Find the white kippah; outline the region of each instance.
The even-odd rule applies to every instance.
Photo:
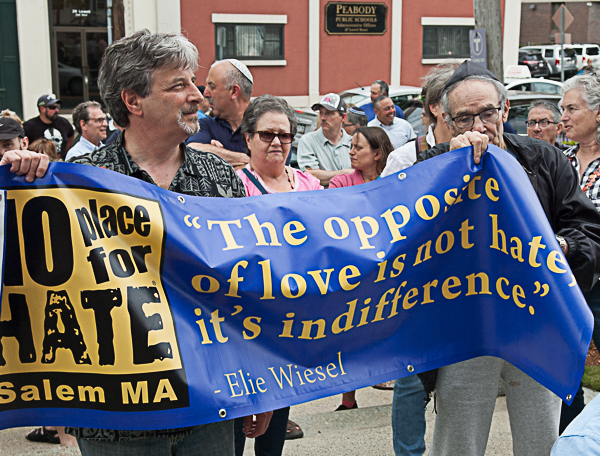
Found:
[[[240,61],[236,59],[227,59],[225,60],[229,62],[239,71],[253,84],[253,77],[246,65]]]

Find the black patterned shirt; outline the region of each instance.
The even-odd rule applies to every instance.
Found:
[[[598,211],[600,211],[600,156],[591,162],[588,166],[580,180],[580,186],[587,196],[595,206]],[[580,145],[576,145],[562,152],[569,158],[576,171],[578,176],[580,175],[580,164],[576,155]]]
[[[246,197],[243,183],[230,164],[216,155],[208,152],[198,151],[181,144],[184,149],[184,159],[174,178],[168,190],[194,196],[217,197]],[[127,151],[122,142],[123,138],[122,132],[117,139],[109,144],[88,154],[74,158],[69,162],[100,167],[133,177],[156,185],[151,176],[136,163]],[[191,432],[191,427],[161,430],[116,430],[89,428],[67,427],[66,431],[77,438],[110,441],[126,441],[146,438],[161,437],[169,438],[175,441]]]

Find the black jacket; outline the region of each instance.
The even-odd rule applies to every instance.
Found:
[[[555,233],[564,237],[568,244],[568,251],[566,258],[582,291],[589,291],[595,283],[600,272],[600,250],[600,215],[579,186],[579,180],[576,172],[565,155],[557,148],[543,141],[511,134],[504,134],[504,139],[510,149],[516,154],[516,158],[528,175],[550,224]],[[442,143],[422,152],[418,161],[422,161],[449,151],[449,143]]]

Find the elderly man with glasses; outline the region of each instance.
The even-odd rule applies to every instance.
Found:
[[[59,112],[61,101],[51,94],[47,95],[42,95],[38,100],[37,104],[39,112],[39,116],[28,120],[23,125],[26,135],[31,143],[40,138],[52,140],[56,145],[58,154],[64,159],[68,150],[72,147],[74,136],[74,130],[69,121],[64,118],[59,116]]]
[[[562,131],[563,125],[560,120],[561,114],[556,105],[544,100],[536,100],[531,106],[528,115],[528,119],[526,123],[527,127],[527,133],[529,137],[542,140],[554,145],[563,151],[569,148],[556,140],[558,136]]]
[[[490,142],[513,156],[525,170],[580,288],[585,291],[592,287],[599,269],[596,260],[600,251],[600,216],[579,187],[577,176],[563,153],[552,145],[526,137],[504,133],[503,122],[507,120],[509,104],[505,88],[490,71],[476,64],[465,61],[443,87],[442,106],[453,137],[449,143],[439,144],[421,154],[420,161],[465,146],[473,146],[473,160],[478,163]],[[500,378],[504,379],[515,455],[548,455],[558,435],[561,401],[558,397],[517,368],[500,358],[485,356],[443,367],[438,370],[436,387],[438,411],[430,455],[455,455],[484,456],[497,395]],[[513,197],[518,201],[519,195],[513,192]]]
[[[73,119],[73,123],[80,136],[79,140],[68,152],[65,160],[81,156],[91,152],[102,146],[107,136],[107,118],[98,102],[91,101],[87,101],[76,106],[72,113]]]

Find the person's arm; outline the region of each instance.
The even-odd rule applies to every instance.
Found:
[[[68,151],[72,146],[74,141],[74,135],[68,137],[66,147],[65,151],[66,149],[67,153]]]
[[[186,145],[190,147],[201,151],[210,152],[222,158],[228,162],[236,169],[240,168],[246,165],[250,160],[248,156],[244,153],[236,152],[228,150],[222,147],[220,147],[210,144],[205,144],[196,142],[192,142]]]
[[[350,173],[354,171],[352,168],[339,170],[329,171],[322,170],[320,169],[316,169],[306,168],[306,171],[313,175],[315,177],[319,179],[321,185],[325,187],[329,185],[330,180],[334,177],[341,174],[346,174]]]

